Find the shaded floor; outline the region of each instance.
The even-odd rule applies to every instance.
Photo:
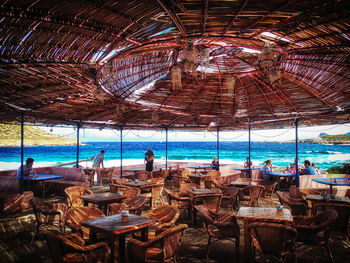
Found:
[[[53,262],[50,255],[45,242],[41,236],[31,244],[35,225],[35,218],[31,209],[24,211],[24,212],[0,216],[0,262],[16,262],[20,263],[31,262],[45,262],[49,263]],[[179,222],[188,224],[189,228],[185,232],[182,245],[179,250],[178,259],[178,263],[199,262],[205,262],[205,252],[207,241],[207,235],[202,230],[201,220],[197,220],[196,226],[191,225],[184,215],[181,215]],[[297,249],[298,262],[308,262],[319,263],[328,262],[327,252],[319,247],[312,247],[298,244]],[[234,243],[229,241],[221,241],[212,246],[210,256],[209,262],[234,262]],[[335,262],[349,262],[350,256],[350,242],[333,232],[330,242],[330,246],[334,256]],[[241,245],[240,262],[243,262],[243,229],[242,222],[239,221],[241,228]],[[96,186],[92,191],[97,192],[108,191],[110,187],[105,187]],[[270,207],[271,203],[267,200],[261,199],[260,206]],[[64,198],[56,196],[51,196],[49,200],[65,202]],[[273,202],[277,203],[276,195]]]

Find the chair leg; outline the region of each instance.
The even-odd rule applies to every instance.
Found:
[[[236,237],[235,240],[235,259],[237,260],[234,260],[238,263],[239,261],[239,256],[240,242],[239,237]]]
[[[329,258],[329,261],[333,263],[334,263],[334,259],[332,253],[328,244],[325,244],[325,248],[326,247]]]
[[[206,251],[206,262],[208,262],[210,247],[211,237],[209,237],[208,240]]]

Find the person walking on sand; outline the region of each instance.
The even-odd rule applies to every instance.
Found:
[[[102,151],[98,154],[94,155],[91,159],[93,159],[93,163],[92,166],[95,171],[96,171],[97,177],[98,182],[100,182],[100,186],[102,186],[102,178],[100,174],[100,168],[101,164],[103,169],[104,167],[104,162],[103,164],[104,159],[104,155],[105,151],[104,150],[100,150]]]

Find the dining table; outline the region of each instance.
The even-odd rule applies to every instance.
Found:
[[[199,185],[201,187],[199,188],[204,188],[204,181],[209,179],[211,176],[212,175],[198,173],[196,174],[189,174],[188,177],[189,177],[191,181]]]
[[[62,178],[64,177],[63,175],[53,174],[35,174],[37,175],[29,176],[23,176],[23,181],[32,182],[39,182],[41,183],[42,191],[42,199],[46,198],[45,197],[45,181],[49,180]],[[19,175],[18,177],[20,177]]]
[[[317,194],[307,194],[305,197],[305,199],[310,201],[312,205],[312,213],[314,216],[317,212],[316,209],[316,205],[319,204],[335,203],[344,204],[350,205],[350,198],[346,196],[339,196],[332,194],[323,194],[325,195]]]
[[[196,170],[193,172],[197,173],[197,170],[203,170],[205,172],[208,170],[206,169],[211,169],[216,166],[214,166],[210,164],[211,165],[190,165],[185,167]]]
[[[109,246],[110,244],[111,252],[110,262],[115,262],[114,255],[115,243],[118,239],[118,262],[122,263],[126,262],[125,257],[125,241],[126,235],[131,233],[135,231],[141,231],[141,241],[147,241],[148,237],[148,227],[152,225],[156,224],[156,220],[137,215],[131,214],[128,215],[128,220],[125,222],[122,218],[122,214],[116,214],[114,215],[98,218],[88,220],[81,222],[82,226],[88,227],[90,230],[90,242],[95,244],[97,237],[97,233],[102,233],[107,235],[110,239]]]
[[[240,208],[236,215],[237,218],[243,220],[244,230],[244,262],[250,262],[250,258],[252,254],[251,251],[252,251],[251,247],[250,236],[248,231],[248,227],[249,223],[256,222],[270,222],[275,223],[288,224],[293,225],[293,218],[290,210],[284,208],[281,210],[277,210],[276,208],[254,207],[240,207]]]
[[[333,194],[333,186],[350,186],[350,178],[315,178],[311,180],[322,184],[329,185],[330,187],[330,193]]]
[[[272,176],[276,177],[278,185],[277,183],[277,190],[280,190],[280,186],[281,178],[287,178],[289,181],[292,177],[293,179],[296,175],[295,173],[285,172],[273,171],[269,173],[268,174],[268,175],[272,175]]]
[[[106,215],[108,215],[108,204],[113,203],[121,202],[127,197],[121,194],[108,192],[101,192],[103,193],[98,193],[81,195],[80,197],[84,202],[84,206],[88,206],[88,203],[92,203],[96,204],[101,211]]]
[[[263,168],[259,167],[236,167],[231,169],[238,171],[241,171],[241,177],[246,177],[248,172],[249,175],[247,176],[251,177],[251,171],[257,170],[261,170]]]

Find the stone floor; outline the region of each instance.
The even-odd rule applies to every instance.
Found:
[[[40,237],[32,243],[31,242],[35,225],[35,218],[31,209],[22,212],[9,215],[0,215],[0,262],[16,262],[20,263],[35,262],[45,262],[49,263],[53,262],[49,254],[45,241]],[[191,225],[184,215],[180,216],[179,223],[188,223],[189,227],[185,232],[183,242],[178,253],[178,263],[199,262],[205,262],[205,252],[207,241],[207,237],[206,233],[202,232],[201,221],[197,220],[196,226]],[[308,262],[319,263],[328,262],[327,252],[319,247],[313,247],[297,244],[297,250],[298,262]],[[210,258],[209,262],[234,262],[234,243],[229,241],[220,241],[211,248]],[[334,256],[335,262],[343,263],[349,262],[350,256],[350,244],[349,240],[345,240],[340,236],[333,233],[330,240],[330,246]],[[109,191],[107,186],[98,186],[93,189],[94,192],[98,192]],[[240,262],[243,262],[243,230],[241,234],[241,245]],[[262,199],[259,206],[269,207],[271,204],[268,200]],[[50,201],[61,201],[65,202],[64,198],[56,196],[50,196]],[[274,195],[274,202],[277,203],[277,199]],[[239,222],[242,230],[243,229],[242,222]]]

